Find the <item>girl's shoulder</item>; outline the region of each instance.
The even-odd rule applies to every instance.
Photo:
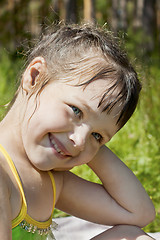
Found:
[[[0,151],[0,196],[2,197],[1,202],[2,203],[3,198],[7,199],[8,197],[8,202],[10,205],[13,218],[14,217],[17,215],[17,211],[19,211],[19,207],[21,203],[21,200],[19,191],[17,183],[15,179],[8,163]]]
[[[0,153],[0,188],[4,186],[5,184],[5,188],[6,186],[9,190],[10,182],[10,176],[9,178],[10,172],[9,174],[10,170],[9,167],[5,160],[4,156]]]
[[[8,170],[0,154],[0,200],[1,206],[4,205],[4,206],[6,205],[5,201],[8,202],[9,202],[9,199],[11,195],[11,185],[10,178],[8,172]]]
[[[10,189],[8,182],[8,176],[7,172],[4,167],[0,164],[0,239],[1,239],[5,236],[9,236],[10,234],[11,228],[9,227],[11,222],[11,212],[10,197],[11,192]],[[0,162],[1,164],[1,160]]]

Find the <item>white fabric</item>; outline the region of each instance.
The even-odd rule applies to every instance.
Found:
[[[88,240],[106,230],[109,229],[109,226],[100,225],[88,222],[89,221],[82,220],[78,218],[74,217],[67,217],[63,218],[57,218],[53,220],[58,224],[58,228],[54,233],[56,240]],[[160,240],[160,233],[148,233],[148,235],[149,235],[157,240]]]

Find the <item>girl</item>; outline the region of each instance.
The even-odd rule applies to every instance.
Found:
[[[30,54],[27,67],[23,74],[20,86],[11,104],[7,114],[0,124],[0,239],[6,240],[37,239],[54,239],[50,228],[54,207],[73,215],[97,223],[116,226],[93,239],[152,239],[140,229],[153,220],[155,216],[154,208],[150,199],[141,184],[134,175],[105,145],[119,130],[126,123],[133,113],[136,107],[141,87],[134,70],[123,53],[119,49],[110,34],[101,29],[85,26],[63,26],[59,29],[43,37]],[[91,183],[76,176],[69,171],[72,167],[87,164],[98,176],[103,184]]]

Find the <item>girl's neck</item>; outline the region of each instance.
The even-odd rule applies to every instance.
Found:
[[[24,110],[22,98],[21,100],[21,102],[19,97],[18,96],[15,102],[9,111],[4,118],[0,123],[0,144],[1,144],[5,147],[12,152],[17,152],[17,154],[21,152],[21,155],[23,151],[23,155],[24,154],[23,145],[21,137],[21,124],[22,114],[22,110],[23,108]]]

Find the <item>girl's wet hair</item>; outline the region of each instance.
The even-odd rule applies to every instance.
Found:
[[[120,106],[120,111],[118,114],[118,119],[117,123],[120,128],[127,122],[132,115],[137,105],[141,88],[141,85],[138,79],[137,74],[125,54],[120,48],[117,42],[110,32],[103,28],[87,25],[65,25],[61,26],[57,26],[55,30],[42,36],[42,38],[39,42],[29,54],[28,63],[29,63],[36,57],[41,56],[46,60],[48,72],[42,75],[39,82],[37,95],[41,92],[45,85],[51,80],[65,78],[66,75],[71,77],[74,74],[78,73],[80,77],[82,66],[87,65],[88,61],[97,56],[103,60],[103,64],[100,60],[93,68],[97,69],[94,76],[87,81],[74,86],[84,86],[85,89],[88,84],[96,80],[103,79],[107,81],[104,85],[104,91],[101,97],[98,107],[103,106],[103,110],[101,111],[111,112],[115,105]],[[110,98],[113,94],[114,92],[114,97]]]

